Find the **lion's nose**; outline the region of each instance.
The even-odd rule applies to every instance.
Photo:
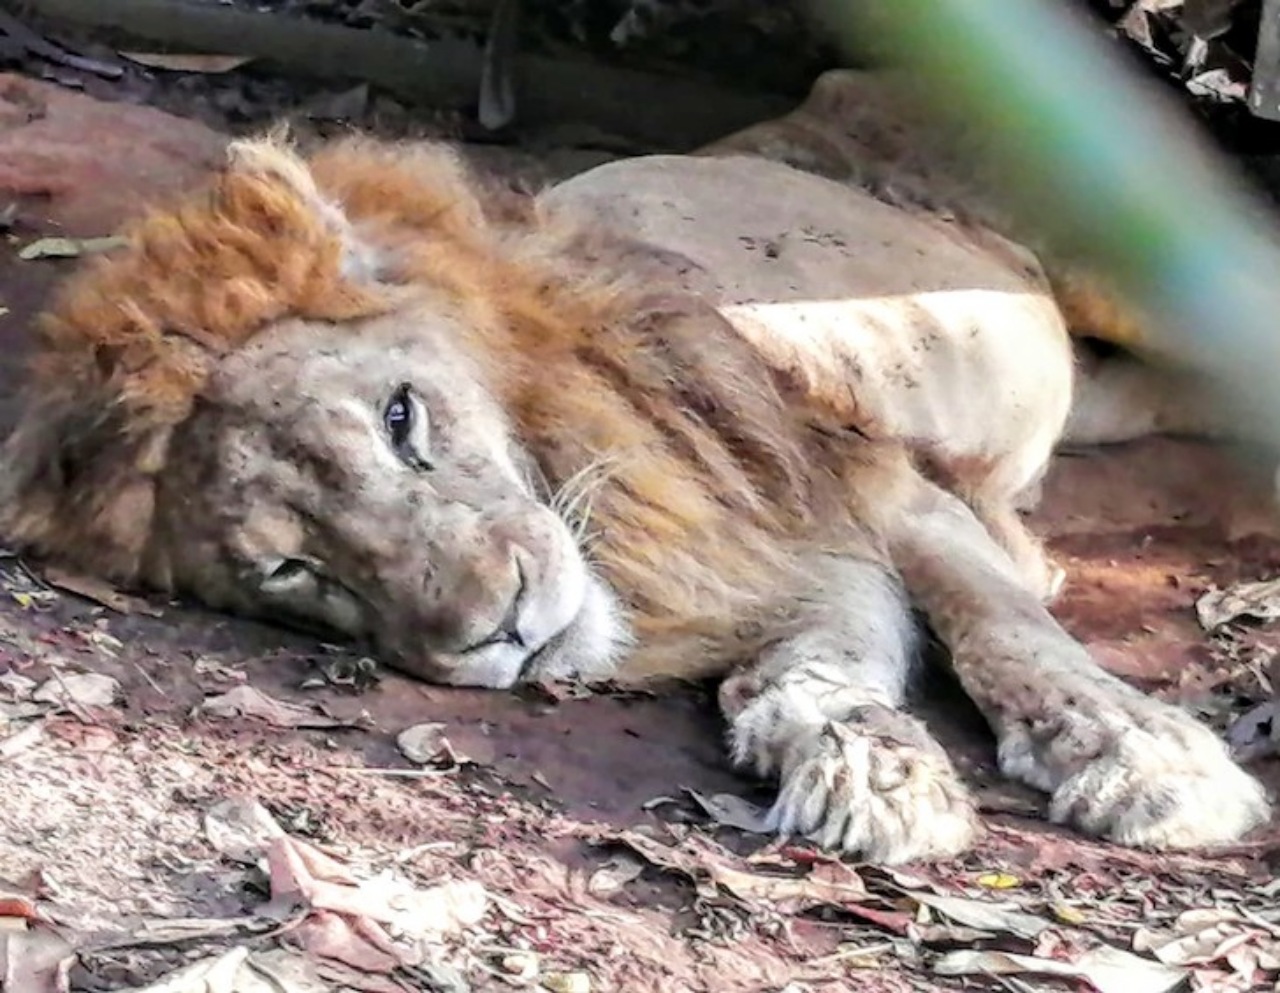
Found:
[[[421,600],[415,605],[417,630],[435,652],[464,653],[499,643],[523,647],[530,641],[530,604],[534,596],[537,568],[526,548],[505,534],[487,534],[469,554],[450,556],[439,544],[428,547],[428,565],[424,570]]]
[[[490,640],[507,642],[522,647],[526,647],[526,642],[519,629],[520,616],[527,587],[527,582],[520,556],[517,552],[514,556],[517,575],[517,587],[506,613]]]
[[[517,581],[515,591],[504,615],[492,633],[464,649],[469,651],[495,644],[512,644],[522,648],[526,647],[526,641],[520,630],[520,619],[527,588],[527,580],[520,554],[517,550],[513,555]]]

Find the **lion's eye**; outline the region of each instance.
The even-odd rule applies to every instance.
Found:
[[[408,384],[401,384],[392,394],[383,411],[383,420],[392,450],[401,461],[412,468],[420,470],[431,469],[431,464],[425,455],[426,443],[426,415],[421,403]]]

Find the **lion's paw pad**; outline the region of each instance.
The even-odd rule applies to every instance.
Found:
[[[784,774],[779,795],[769,815],[768,826],[782,834],[805,836],[822,846],[884,864],[954,856],[970,846],[977,827],[973,799],[939,745],[910,717],[885,708],[865,707],[846,722],[827,724]]]

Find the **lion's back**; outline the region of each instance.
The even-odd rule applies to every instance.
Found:
[[[860,191],[774,162],[746,157],[651,156],[598,167],[543,194],[544,206],[581,212],[652,247],[682,287],[712,302],[773,366],[799,376],[814,404],[870,434],[908,441],[945,460],[988,467],[1006,460],[1014,488],[1046,458],[1069,410],[1072,366],[1067,332],[1034,258],[994,236],[982,245],[950,224],[894,208]]]

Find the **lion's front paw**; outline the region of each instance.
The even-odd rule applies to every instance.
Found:
[[[1212,748],[1188,749],[1179,742],[1156,738],[1142,731],[1130,732],[1113,747],[1064,782],[1053,794],[1049,812],[1054,821],[1069,822],[1091,833],[1125,845],[1159,849],[1183,849],[1232,842],[1269,819],[1269,805],[1262,785],[1233,762],[1215,740]]]
[[[974,801],[941,748],[916,721],[905,715],[876,705],[859,708],[846,722],[830,723],[794,746],[781,778],[781,790],[768,818],[768,826],[782,834],[801,834],[827,848],[839,850],[882,864],[954,856],[969,847],[977,831]]]
[[[1074,825],[1085,832],[1122,844],[1153,849],[1184,849],[1233,842],[1270,818],[1270,806],[1262,785],[1232,761],[1222,741],[1190,715],[1158,701],[1143,699],[1140,704],[1092,715],[1086,709],[1060,717],[1046,751],[1057,754],[1062,774],[1044,784],[1051,792],[1050,819]]]

